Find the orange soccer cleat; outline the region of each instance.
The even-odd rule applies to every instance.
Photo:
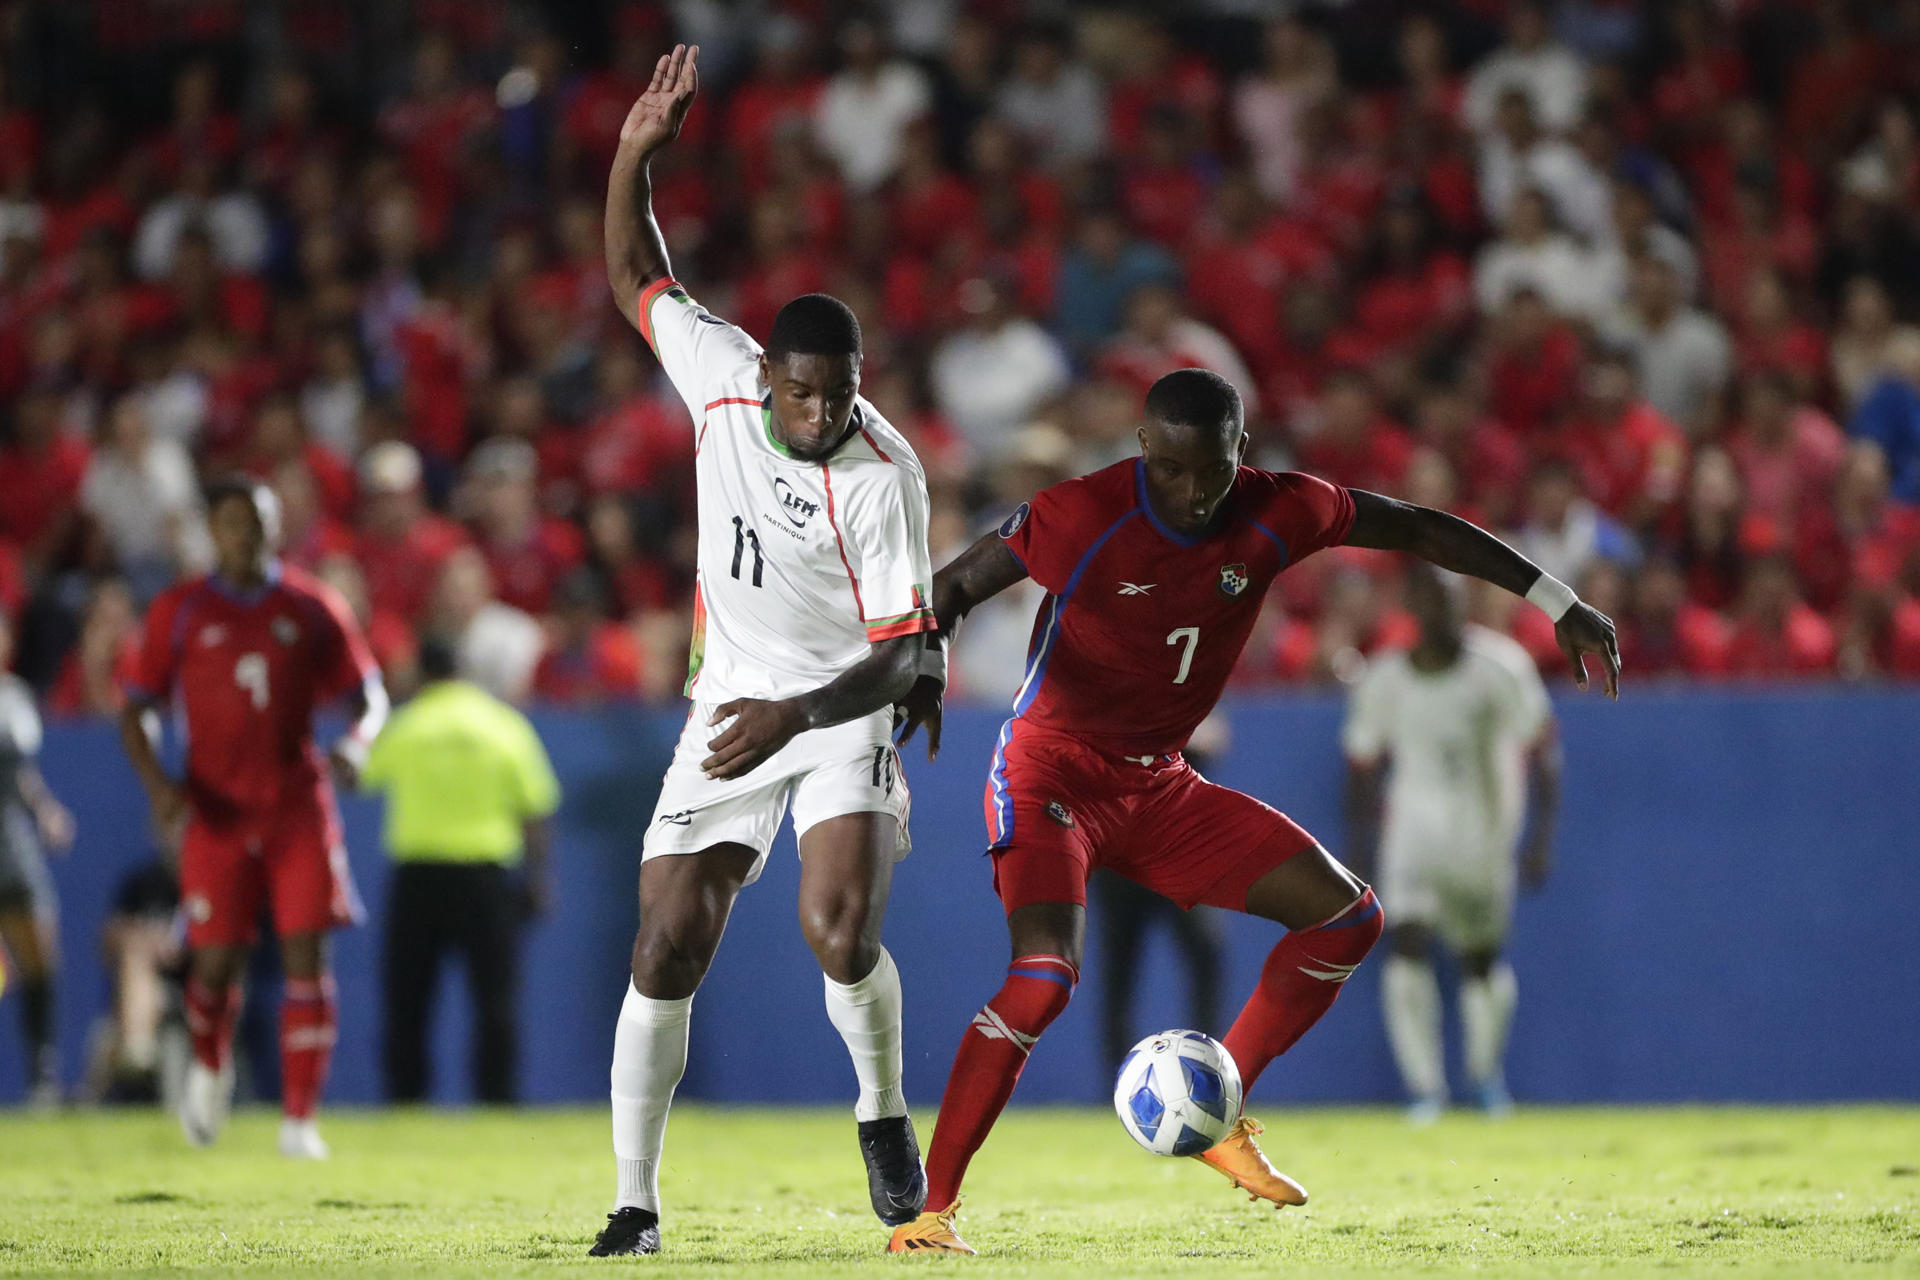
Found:
[[[1265,1199],[1279,1206],[1300,1206],[1307,1203],[1307,1191],[1291,1178],[1275,1169],[1253,1139],[1265,1130],[1257,1120],[1242,1115],[1220,1143],[1193,1158],[1203,1161],[1230,1179],[1237,1188],[1247,1191],[1254,1200]]]
[[[945,1253],[974,1256],[977,1252],[960,1238],[954,1229],[959,1203],[958,1199],[944,1210],[924,1212],[912,1221],[895,1229],[888,1246],[890,1253]]]

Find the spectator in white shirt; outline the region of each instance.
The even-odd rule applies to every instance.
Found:
[[[1646,400],[1695,437],[1709,431],[1732,370],[1732,344],[1722,324],[1705,313],[1687,305],[1681,293],[1678,275],[1670,263],[1650,251],[1634,261],[1628,305],[1605,327],[1607,339],[1632,351]]]
[[[815,135],[823,151],[836,162],[847,185],[856,192],[870,192],[891,177],[898,162],[901,140],[908,125],[929,111],[933,100],[927,76],[910,62],[889,58],[880,29],[865,20],[849,23],[842,34],[842,48],[846,65],[828,84],[815,109]]]
[[[82,480],[78,503],[99,533],[110,556],[141,599],[148,599],[180,574],[201,571],[211,563],[211,551],[194,470],[186,450],[176,441],[153,437],[141,397],[130,393],[115,400],[102,424],[99,442]]]
[[[176,191],[151,205],[139,224],[133,247],[133,263],[140,277],[152,281],[169,276],[181,234],[195,224],[205,229],[217,262],[224,272],[255,274],[265,266],[272,236],[266,215],[252,195],[239,191],[217,192],[217,166],[211,157],[190,155],[183,161]]]
[[[1630,288],[1632,261],[1644,253],[1650,253],[1668,262],[1675,272],[1682,298],[1691,303],[1698,295],[1700,270],[1697,255],[1686,237],[1657,219],[1653,199],[1644,187],[1629,179],[1619,178],[1613,182],[1608,233],[1597,242],[1592,252],[1596,296],[1604,314],[1626,305]]]
[[[1260,72],[1243,80],[1233,93],[1232,114],[1235,129],[1246,146],[1253,173],[1261,191],[1269,200],[1284,203],[1293,195],[1295,181],[1305,155],[1299,125],[1309,108],[1330,97],[1339,88],[1332,52],[1325,41],[1293,15],[1270,23],[1265,31],[1265,62]]]
[[[1063,29],[1038,25],[1023,34],[1015,50],[1013,68],[998,97],[997,110],[1029,140],[1036,160],[1047,168],[1060,169],[1091,159],[1103,149],[1106,137],[1106,107],[1103,90],[1090,68],[1071,58],[1069,36]]]
[[[970,324],[943,339],[933,354],[930,371],[932,389],[939,412],[964,435],[977,459],[992,460],[1004,454],[1016,432],[1027,424],[1036,411],[1067,388],[1072,374],[1062,345],[1036,323],[1016,312],[1006,282],[982,277],[964,282],[959,292],[959,304]]]
[[[1483,248],[1476,262],[1473,282],[1476,302],[1483,314],[1496,315],[1514,295],[1523,291],[1537,293],[1558,314],[1572,318],[1591,318],[1599,306],[1593,256],[1569,237],[1555,230],[1545,195],[1528,188],[1515,197],[1501,239]]]
[[[1496,129],[1482,137],[1479,159],[1479,183],[1483,210],[1490,223],[1503,222],[1520,191],[1531,187],[1548,196],[1560,223],[1590,240],[1605,232],[1610,192],[1605,179],[1571,143],[1543,134],[1527,93],[1514,88],[1503,95],[1498,106]]]
[[[525,701],[545,643],[543,627],[531,614],[495,599],[493,578],[483,554],[476,547],[464,546],[451,553],[443,564],[431,608],[432,629],[454,641],[461,674],[497,697],[512,702]]]
[[[1469,79],[1463,109],[1469,126],[1481,134],[1492,130],[1503,96],[1511,89],[1524,89],[1543,128],[1556,134],[1571,130],[1579,120],[1586,96],[1586,69],[1577,56],[1551,39],[1545,8],[1535,0],[1522,0],[1509,6],[1506,44],[1481,62]]]

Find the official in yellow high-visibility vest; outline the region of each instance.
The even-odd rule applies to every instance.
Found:
[[[475,1095],[481,1102],[507,1104],[517,1100],[519,935],[526,918],[543,913],[548,895],[546,819],[559,807],[559,787],[544,748],[529,721],[519,711],[455,674],[455,652],[444,639],[427,638],[418,661],[425,684],[391,719],[373,744],[361,774],[362,785],[387,795],[385,841],[395,865],[387,912],[384,961],[385,1021],[383,1056],[388,1096],[399,1103],[424,1100],[429,1084],[426,1032],[443,956],[451,949],[463,955],[477,1010],[472,1066]]]

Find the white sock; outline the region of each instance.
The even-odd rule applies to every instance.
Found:
[[[824,975],[827,1014],[848,1047],[861,1092],[855,1107],[856,1120],[866,1121],[907,1115],[902,1084],[902,996],[898,970],[884,946],[872,971],[855,983],[843,985]]]
[[[1390,955],[1383,970],[1383,1006],[1390,1043],[1407,1091],[1417,1100],[1445,1101],[1446,1089],[1442,1039],[1440,992],[1431,964],[1399,955]]]
[[[1510,1027],[1517,1001],[1517,980],[1511,967],[1504,960],[1495,962],[1485,979],[1468,979],[1461,984],[1460,1000],[1468,1073],[1476,1087],[1500,1080]]]
[[[683,1074],[687,1056],[691,997],[674,1000],[654,1000],[640,994],[630,981],[617,1024],[611,1075],[612,1135],[618,1175],[616,1208],[635,1206],[659,1213],[658,1168],[672,1095]]]

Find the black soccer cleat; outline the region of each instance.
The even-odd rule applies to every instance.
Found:
[[[924,1211],[928,1192],[926,1176],[910,1117],[900,1117],[858,1122],[859,1143],[868,1174],[871,1205],[882,1223],[895,1227],[911,1222]]]
[[[658,1254],[661,1248],[657,1212],[629,1206],[619,1209],[608,1216],[608,1225],[599,1234],[595,1244],[589,1251],[589,1256],[600,1257]]]

